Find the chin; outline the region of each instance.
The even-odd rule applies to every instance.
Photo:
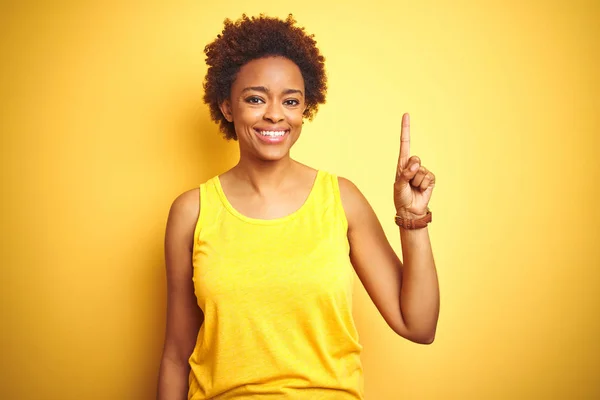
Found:
[[[258,155],[258,156],[261,160],[266,161],[272,162],[281,160],[289,157],[289,151],[286,151],[273,149],[270,151],[261,151]]]

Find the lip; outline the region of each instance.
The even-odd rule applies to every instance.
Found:
[[[254,130],[255,134],[260,141],[267,144],[277,144],[281,143],[286,139],[290,132],[290,129],[274,128],[265,129],[255,128]],[[276,136],[272,137],[261,135],[259,132],[261,131],[284,131],[284,134],[281,136]]]

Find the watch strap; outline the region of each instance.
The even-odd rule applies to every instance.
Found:
[[[422,217],[417,219],[403,218],[397,215],[395,217],[395,221],[398,226],[402,228],[411,230],[425,228],[432,220],[432,213],[428,210],[426,215]]]

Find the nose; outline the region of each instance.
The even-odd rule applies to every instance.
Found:
[[[284,119],[284,115],[283,110],[281,105],[276,102],[271,102],[267,107],[265,111],[264,118],[264,119],[269,121],[273,123],[276,123],[281,121]]]

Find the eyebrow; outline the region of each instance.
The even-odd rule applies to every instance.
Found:
[[[269,92],[269,89],[263,86],[253,86],[251,87],[247,87],[242,90],[242,94],[243,93],[247,91],[255,91],[262,92],[266,94],[270,93]],[[283,92],[285,95],[297,93],[303,96],[303,92],[301,90],[295,89],[285,89]]]

